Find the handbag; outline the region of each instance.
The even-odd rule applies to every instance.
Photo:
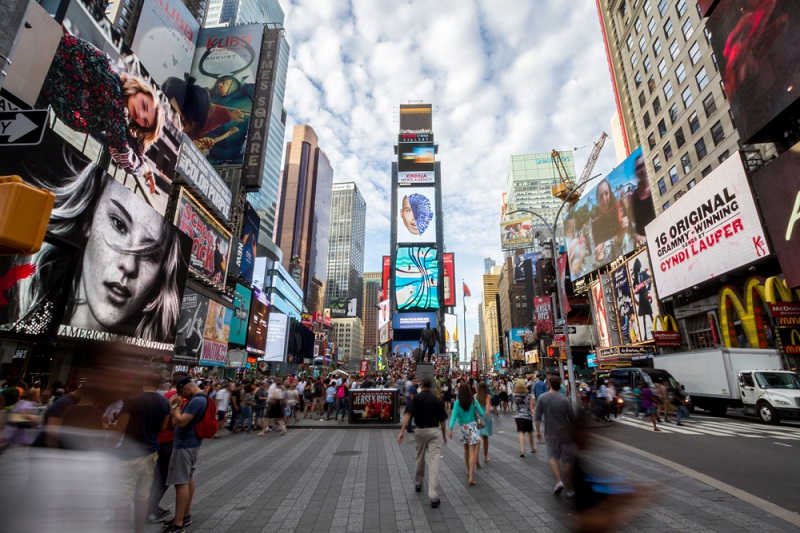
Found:
[[[484,417],[480,416],[478,411],[477,408],[477,402],[473,401],[473,407],[476,424],[476,426],[480,431],[480,429],[484,429],[486,426],[486,421]]]

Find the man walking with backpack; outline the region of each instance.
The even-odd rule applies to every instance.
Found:
[[[178,382],[176,389],[178,394],[170,399],[171,414],[175,428],[174,446],[167,477],[167,485],[175,485],[176,496],[175,517],[170,521],[165,522],[164,533],[185,533],[185,526],[191,524],[191,506],[195,488],[194,476],[201,442],[197,429],[198,424],[206,425],[206,413],[210,403],[212,408],[211,419],[216,424],[216,408],[210,400],[188,376]],[[179,408],[181,404],[180,397],[188,400],[183,409]],[[216,433],[216,426],[214,430],[208,437]]]

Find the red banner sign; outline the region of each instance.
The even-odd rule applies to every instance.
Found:
[[[391,272],[391,256],[383,256],[382,281],[382,285],[383,297],[380,299],[387,299],[389,294],[389,283]]]
[[[454,265],[454,253],[443,253],[443,262],[444,276],[443,280],[444,284],[444,306],[456,306],[456,296],[454,288],[455,284]]]
[[[536,325],[536,331],[538,335],[553,335],[553,322],[551,298],[548,296],[543,296],[541,297],[534,297],[534,317]]]
[[[360,375],[366,375],[369,371],[369,360],[363,358],[360,362]]]

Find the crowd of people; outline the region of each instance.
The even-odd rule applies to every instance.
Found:
[[[658,423],[670,423],[671,416],[678,426],[683,426],[683,420],[689,417],[689,410],[686,404],[686,395],[678,382],[672,384],[667,378],[652,386],[646,382],[632,388],[626,383],[619,388],[613,379],[599,379],[592,383],[581,387],[579,396],[584,406],[590,410],[595,420],[611,420],[611,418],[625,418],[626,413],[638,419],[648,419],[652,422],[654,431],[659,431]]]

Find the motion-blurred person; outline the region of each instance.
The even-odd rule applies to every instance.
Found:
[[[553,493],[557,495],[566,489],[565,495],[570,498],[575,494],[571,489],[572,464],[574,452],[571,436],[571,427],[575,421],[575,416],[572,405],[568,399],[559,393],[562,378],[552,375],[549,379],[550,391],[539,397],[535,409],[535,424],[538,443],[542,443],[541,420],[545,417],[546,443],[549,463],[556,481]]]
[[[148,499],[153,480],[153,473],[157,463],[159,446],[158,435],[167,428],[169,416],[169,402],[156,391],[161,381],[161,375],[155,372],[147,372],[143,378],[141,392],[125,400],[115,429],[124,436],[118,451],[123,460],[123,477],[122,482],[124,498],[117,509],[118,519],[123,523],[129,521],[132,502],[133,508],[134,530],[138,533],[143,532],[147,513]]]
[[[228,384],[226,382],[222,382],[217,391],[214,399],[217,410],[218,430],[214,438],[219,438],[224,425],[231,399],[231,395]]]
[[[492,403],[493,397],[490,393],[489,388],[486,382],[481,382],[478,387],[478,392],[476,399],[479,405],[483,407],[485,413],[490,413],[492,409]],[[483,447],[484,462],[489,462],[489,437],[492,436],[492,426],[493,424],[491,416],[486,416],[484,428],[479,430]],[[476,456],[476,466],[480,469],[480,462]],[[480,442],[478,447],[480,451]]]
[[[533,413],[535,408],[534,395],[529,392],[528,388],[523,380],[519,378],[514,385],[511,401],[514,412],[514,418],[519,438],[520,452],[520,457],[525,458],[525,445],[524,447],[525,434],[527,434],[530,446],[530,452],[535,454],[536,450],[533,435]]]
[[[406,427],[413,418],[417,427],[414,438],[416,452],[415,473],[415,491],[420,493],[424,477],[425,463],[428,467],[428,494],[433,508],[439,507],[441,443],[439,439],[440,433],[445,446],[448,440],[445,431],[446,414],[441,403],[431,391],[432,381],[428,376],[422,380],[420,393],[407,405],[398,438],[398,443],[402,444]]]
[[[83,392],[80,388],[70,393],[65,394],[60,398],[52,403],[49,408],[45,411],[40,429],[31,446],[40,447],[61,448],[60,444],[58,434],[65,411],[70,407],[76,405],[80,402]]]
[[[167,489],[166,481],[174,445],[175,429],[171,416],[167,416],[167,427],[159,432],[157,439],[159,444],[157,460],[150,492],[148,510],[148,522],[153,523],[160,523],[169,515],[169,511],[160,507],[160,503]],[[177,384],[188,375],[182,372],[173,374],[169,384],[169,388],[164,394],[164,398],[169,403],[173,397],[177,395]]]
[[[644,411],[650,419],[653,425],[654,431],[660,431],[657,426],[658,408],[654,393],[647,382],[643,382],[641,386],[640,398],[641,406]]]
[[[469,486],[477,485],[474,479],[474,472],[476,465],[480,435],[476,421],[476,415],[484,417],[484,410],[474,398],[470,386],[463,382],[458,388],[458,398],[454,405],[449,426],[449,436],[452,440],[452,429],[455,424],[459,423],[459,438],[464,447],[464,457],[467,469]]]

